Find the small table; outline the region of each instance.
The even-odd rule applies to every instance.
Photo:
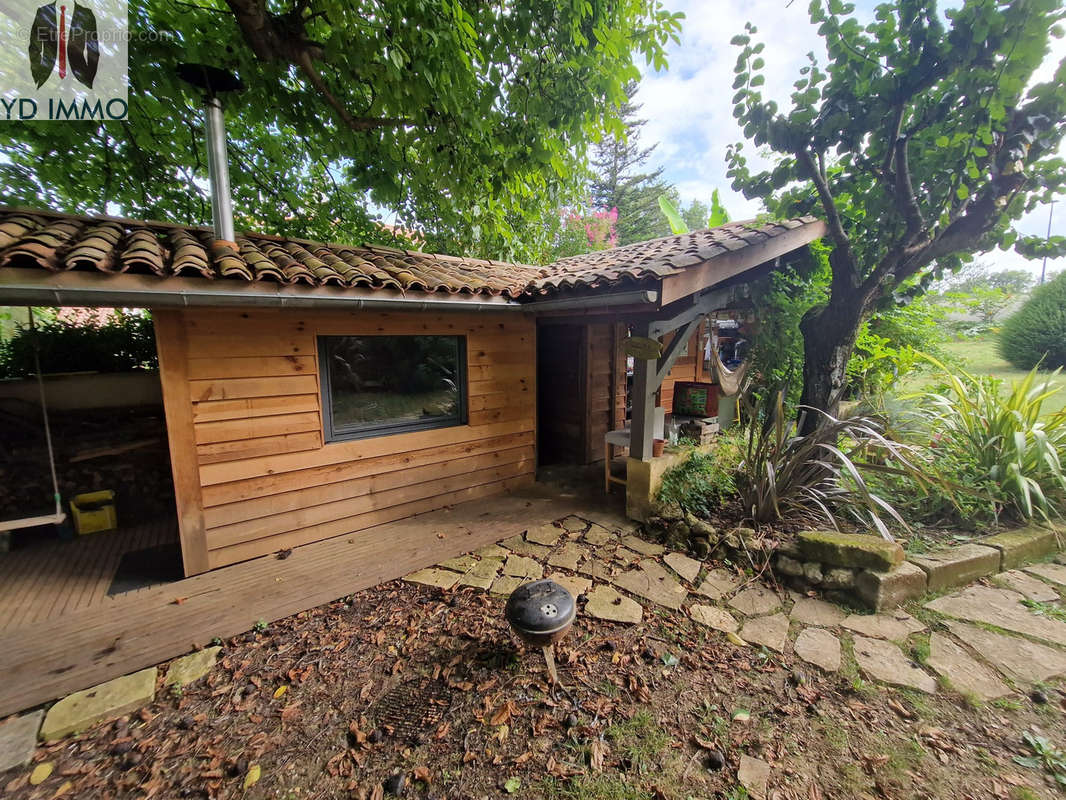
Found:
[[[631,432],[629,427],[607,432],[604,439],[605,445],[605,493],[609,494],[612,482],[622,485],[626,485],[626,479],[613,476],[611,473],[611,450],[612,446],[629,448],[631,440]]]

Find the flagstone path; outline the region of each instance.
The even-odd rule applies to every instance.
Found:
[[[613,623],[638,624],[656,607],[678,611],[723,640],[723,646],[756,647],[798,659],[828,673],[840,672],[851,657],[864,679],[927,693],[953,689],[986,701],[1027,690],[1033,685],[1066,674],[1066,621],[1052,610],[1066,608],[1066,565],[1037,563],[993,576],[991,585],[975,584],[938,597],[916,611],[920,619],[902,610],[872,614],[851,613],[832,603],[791,592],[778,593],[760,580],[671,551],[638,536],[635,524],[620,516],[601,515],[584,518],[573,516],[407,576],[406,580],[445,589],[471,585],[504,596],[525,582],[546,574],[567,588],[578,599],[579,614]],[[758,769],[751,780],[758,786]]]

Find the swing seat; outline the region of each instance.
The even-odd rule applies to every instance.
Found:
[[[39,516],[0,521],[0,533],[26,528],[35,527],[45,525],[55,525],[62,524],[66,519],[68,515],[64,512]]]

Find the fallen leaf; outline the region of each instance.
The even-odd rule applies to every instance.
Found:
[[[243,788],[247,789],[256,784],[260,778],[261,774],[261,769],[259,764],[252,764],[249,768],[243,782]]]
[[[470,751],[466,751],[463,757],[463,762],[464,764],[472,762],[477,758],[476,754]]]
[[[274,699],[278,699],[282,697],[286,692],[288,688],[287,685],[281,685],[274,691],[273,696]]]
[[[727,632],[727,639],[732,643],[737,646],[741,646],[742,647],[747,646],[747,642],[740,637],[736,634],[732,632]]]
[[[514,710],[514,705],[510,700],[498,708],[490,720],[490,724],[496,726],[503,725],[509,721]]]
[[[510,777],[504,784],[504,790],[509,794],[515,794],[521,786],[521,779],[517,777]]]
[[[745,723],[750,721],[750,712],[745,709],[738,709],[732,716],[732,720],[736,722],[740,722]]]
[[[177,605],[181,605],[185,603],[188,598],[186,597],[176,597],[172,602],[172,604]]]
[[[52,798],[58,797],[66,793],[73,787],[73,783],[70,781],[66,781],[57,789]]]
[[[428,768],[424,766],[414,767],[413,776],[415,780],[423,782],[427,784],[431,783],[430,772]]]
[[[608,749],[606,744],[603,740],[597,739],[592,742],[590,750],[590,767],[596,772],[602,772],[604,759]]]
[[[40,784],[48,778],[52,773],[54,769],[54,765],[50,762],[44,762],[37,765],[30,774],[29,783],[35,786]]]

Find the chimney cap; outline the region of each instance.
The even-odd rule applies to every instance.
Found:
[[[221,68],[204,64],[183,62],[178,64],[176,71],[179,78],[192,85],[202,89],[210,96],[214,97],[217,93],[242,91],[245,87],[243,83],[235,73]]]

